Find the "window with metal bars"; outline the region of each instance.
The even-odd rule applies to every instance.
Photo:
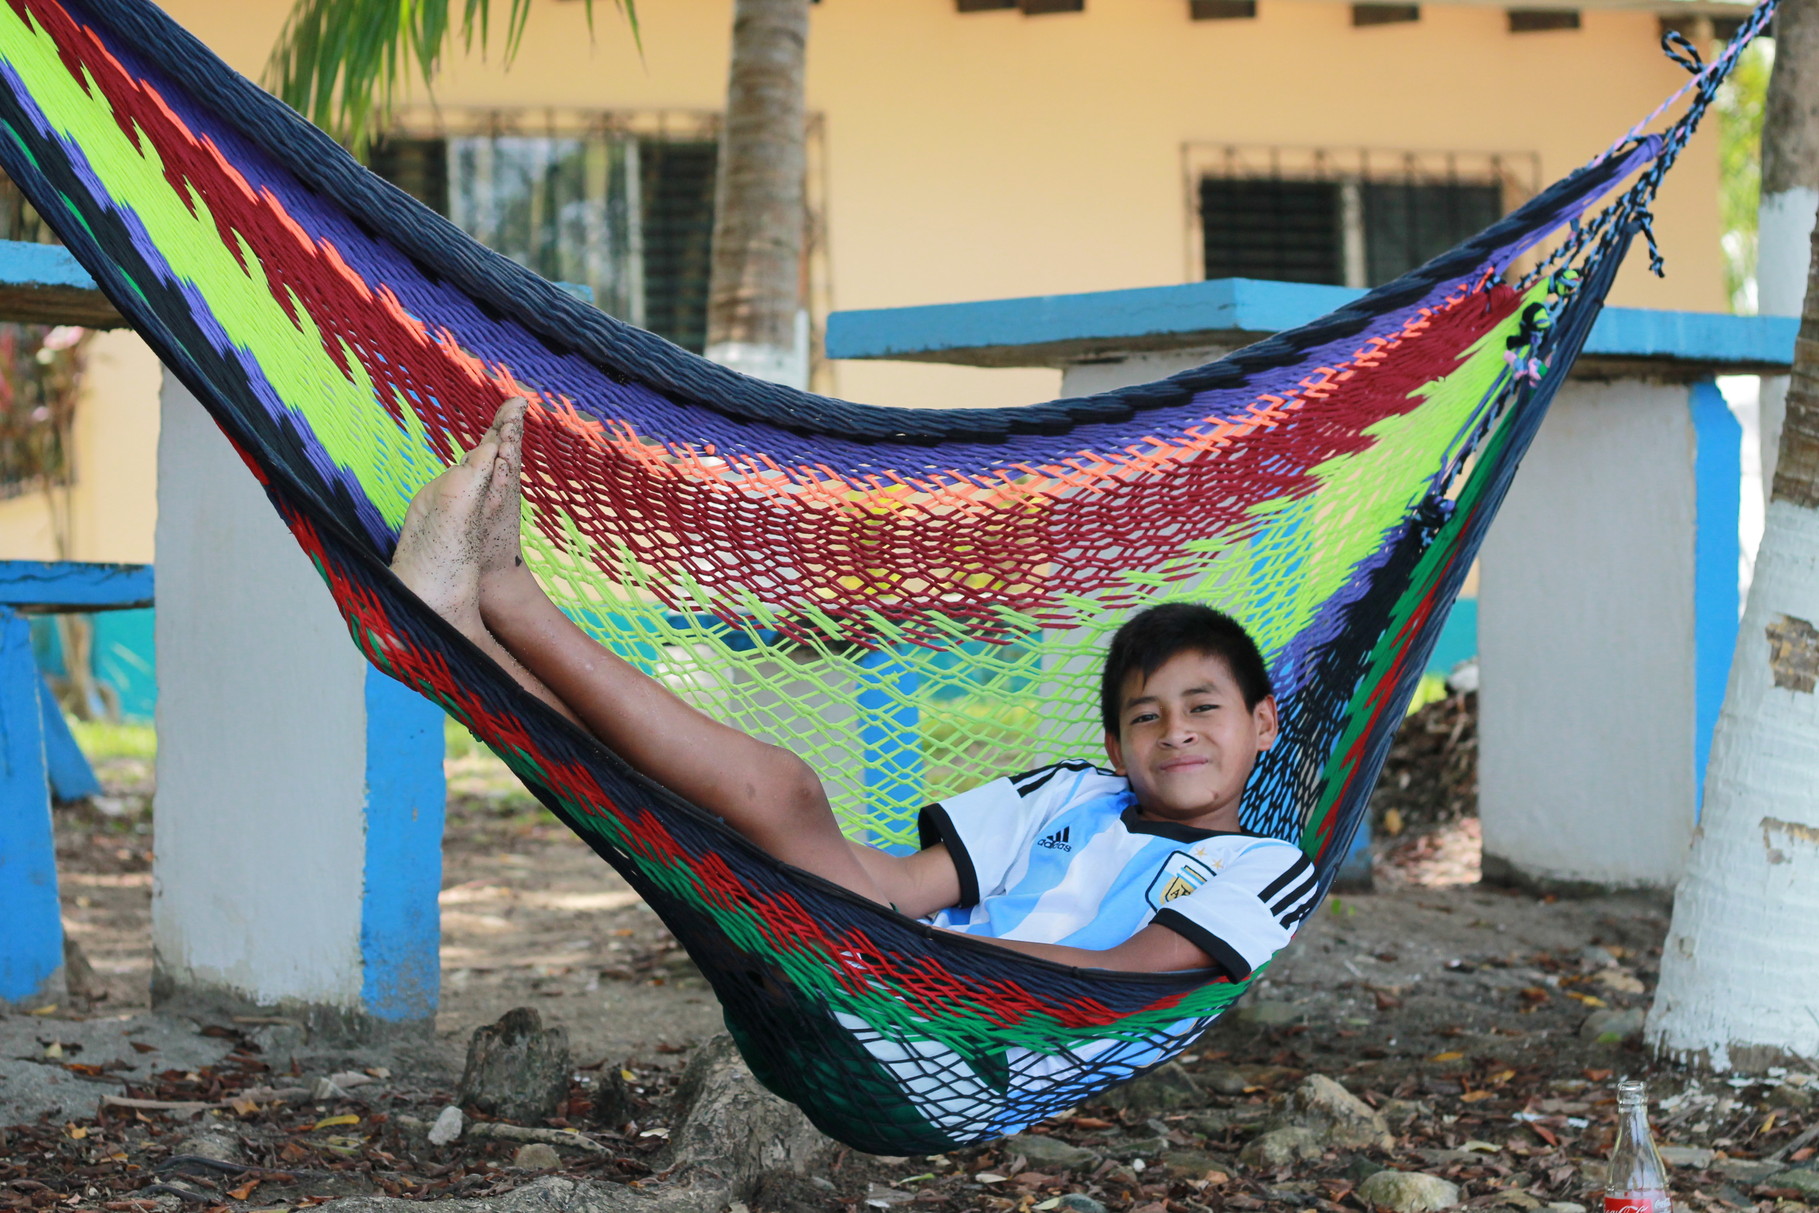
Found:
[[[670,139],[622,131],[598,130],[573,134],[488,133],[426,137],[397,137],[375,143],[369,155],[369,166],[482,242],[553,281],[586,284],[600,308],[699,353],[705,346],[717,144],[710,139]]]
[[[1225,180],[1208,177],[1199,184],[1206,278],[1240,277],[1327,284],[1344,282],[1343,225],[1339,185],[1332,182],[1280,180]]]
[[[1491,224],[1534,188],[1535,157],[1524,154],[1409,153],[1354,150],[1188,146],[1184,151],[1196,208],[1190,241],[1194,256],[1193,271],[1207,278],[1242,277],[1362,287],[1380,285],[1416,267]]]

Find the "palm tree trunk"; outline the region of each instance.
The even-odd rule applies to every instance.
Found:
[[[1757,309],[1761,314],[1798,316],[1806,280],[1808,238],[1819,210],[1819,0],[1782,0],[1774,24],[1776,60],[1767,93],[1763,125],[1761,192],[1758,217]],[[1788,382],[1784,376],[1765,377],[1762,385],[1760,413],[1761,465],[1765,492],[1773,481]]]
[[[1676,902],[1647,1033],[1657,1052],[1722,1071],[1819,1058],[1819,859],[1819,382],[1819,231],[1815,231],[1802,317],[1765,529],[1710,761],[1703,814]]]
[[[757,377],[805,388],[808,376],[807,329],[801,281],[806,214],[804,197],[806,120],[805,77],[809,0],[735,0],[728,96],[717,184],[708,316],[707,357]]]

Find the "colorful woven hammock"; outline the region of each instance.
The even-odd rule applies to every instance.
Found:
[[[1246,621],[1269,658],[1285,726],[1246,795],[1250,828],[1299,842],[1330,881],[1450,604],[1552,395],[1581,346],[1658,184],[1767,6],[1709,69],[1694,62],[1687,112],[1658,135],[1638,133],[1451,252],[1328,316],[1171,379],[1082,399],[986,411],[862,407],[741,378],[598,312],[483,247],[379,179],[141,0],[9,0],[0,14],[0,162],[111,298],[227,432],[319,569],[366,656],[469,727],[655,908],[713,984],[738,1044],[758,1077],[837,1138],[874,1153],[919,1154],[1018,1130],[1180,1051],[1246,988],[1205,975],[1076,971],[931,929],[773,860],[543,707],[393,580],[386,563],[409,498],[483,431],[502,397],[529,396],[524,525],[527,557],[556,600],[596,637],[714,714],[791,747],[821,770],[848,825],[882,843],[909,844],[915,806],[1003,772],[1098,750],[1093,688],[1103,636],[1134,608],[1166,599],[1207,600]]]

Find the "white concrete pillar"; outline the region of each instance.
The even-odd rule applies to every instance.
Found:
[[[166,374],[158,455],[156,638],[160,680],[153,909],[154,997],[159,1003],[277,1011],[355,1037],[388,1027],[429,1024],[437,1002],[443,733],[441,710],[371,668],[352,644],[326,587],[223,435],[187,390]]]
[[[1486,877],[1568,891],[1628,887],[1670,890],[1680,876],[1695,821],[1700,775],[1724,684],[1718,647],[1728,654],[1736,630],[1736,543],[1740,432],[1712,385],[1624,379],[1613,381],[1572,380],[1561,389],[1486,540],[1479,597],[1480,719],[1479,791]]]

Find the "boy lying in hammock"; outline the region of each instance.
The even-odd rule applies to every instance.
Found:
[[[1084,760],[1065,762],[994,781],[923,810],[924,850],[899,857],[844,837],[818,775],[798,756],[712,719],[587,636],[548,599],[521,557],[519,539],[523,399],[503,404],[490,430],[467,456],[420,491],[409,507],[392,566],[404,583],[544,701],[594,734],[645,775],[722,818],[778,859],[946,929],[990,938],[1003,947],[1077,967],[1153,972],[1212,969],[1242,980],[1284,946],[1316,900],[1313,866],[1294,845],[1241,832],[1239,802],[1258,755],[1276,739],[1277,710],[1257,647],[1234,621],[1207,608],[1174,603],[1150,609],[1124,624],[1112,642],[1103,676],[1102,709],[1112,773]]]

